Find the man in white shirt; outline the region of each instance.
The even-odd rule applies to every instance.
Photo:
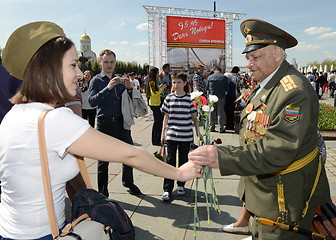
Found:
[[[335,71],[332,71],[330,75],[329,73],[328,80],[330,91],[330,96],[333,97],[334,97],[335,83],[335,77],[336,79]]]
[[[139,81],[135,78],[135,74],[136,73],[132,72],[130,74],[130,81],[132,88],[134,88],[140,91],[140,85]]]

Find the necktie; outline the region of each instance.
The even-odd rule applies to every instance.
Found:
[[[248,104],[256,94],[259,89],[260,89],[260,85],[258,85],[252,92],[249,97],[248,100]]]

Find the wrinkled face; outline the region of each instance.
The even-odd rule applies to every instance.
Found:
[[[116,59],[114,55],[112,54],[108,55],[103,55],[99,60],[99,64],[101,65],[102,69],[102,71],[106,74],[112,74],[114,70],[116,63]]]
[[[281,51],[281,49],[277,49],[277,47],[273,45],[269,45],[267,46],[253,51],[248,53],[246,53],[246,57],[247,61],[246,66],[250,70],[251,74],[253,80],[258,82],[259,83],[260,83],[273,72],[274,72],[279,65],[279,51]]]
[[[77,52],[75,47],[73,46],[66,52],[63,58],[62,65],[62,69],[63,79],[65,86],[69,93],[73,96],[77,95],[76,94],[77,83],[78,79],[82,77],[82,73],[78,66],[78,57]]]
[[[172,87],[176,90],[174,91],[179,92],[183,91],[184,87],[187,83],[188,82],[185,82],[182,80],[178,78],[173,78],[172,81]]]

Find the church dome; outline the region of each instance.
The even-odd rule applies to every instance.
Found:
[[[87,40],[91,41],[90,37],[85,33],[83,33],[85,34],[81,36],[80,40]]]

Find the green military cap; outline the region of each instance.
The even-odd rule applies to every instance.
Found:
[[[65,36],[63,29],[54,23],[45,21],[35,22],[29,23],[20,27],[13,32],[9,38],[3,51],[2,58],[3,64],[7,71],[13,76],[19,79],[23,80],[23,76],[27,65],[32,57],[37,51],[40,47],[50,40],[61,36]]]
[[[291,35],[279,28],[271,24],[261,20],[257,19],[247,19],[241,23],[240,28],[243,35],[246,39],[246,47],[243,52],[243,54],[259,49],[271,44],[276,45],[284,49],[293,47],[297,45],[297,40]]]

